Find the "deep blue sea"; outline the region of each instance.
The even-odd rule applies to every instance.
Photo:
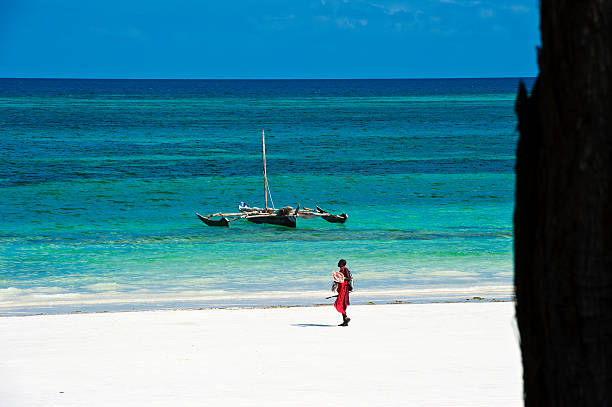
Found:
[[[94,80],[0,79],[0,315],[86,311],[231,306],[308,305],[330,302],[331,272],[340,258],[345,258],[356,280],[352,303],[403,301],[423,302],[473,299],[508,299],[512,297],[512,224],[515,153],[517,138],[514,104],[519,78],[496,79],[360,80]],[[274,206],[317,206],[350,216],[344,225],[300,218],[296,229],[237,221],[228,228],[206,227],[194,213],[235,212],[240,201],[263,207],[261,131],[266,131],[267,172]]]

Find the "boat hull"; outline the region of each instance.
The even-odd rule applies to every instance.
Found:
[[[296,228],[296,215],[254,215],[252,216],[247,216],[246,219],[251,222],[258,224],[270,224],[288,227],[292,228]]]

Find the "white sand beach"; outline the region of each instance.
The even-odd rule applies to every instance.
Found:
[[[336,327],[342,318],[331,306],[309,307],[245,309],[218,309],[0,317],[0,405],[4,407],[43,406],[436,406],[522,406],[522,369],[512,301],[467,303],[363,305],[349,307],[348,313],[352,320],[349,327]]]

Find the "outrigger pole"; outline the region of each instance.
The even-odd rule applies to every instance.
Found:
[[[266,164],[265,147],[265,134],[263,129],[262,132],[262,147],[263,163],[264,185],[264,191],[265,211],[268,212],[268,202],[267,191],[268,193],[267,184]]]

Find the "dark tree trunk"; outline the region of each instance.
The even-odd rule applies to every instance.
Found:
[[[517,152],[516,176],[517,188],[514,220],[516,309],[523,361],[525,406],[612,406],[612,1],[597,0],[567,1],[541,0],[541,24],[542,46],[539,55],[540,72],[530,98],[521,84],[516,104],[520,136]]]

